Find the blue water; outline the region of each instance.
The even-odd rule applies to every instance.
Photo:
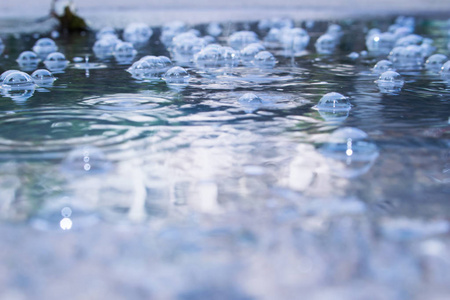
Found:
[[[422,299],[448,292],[448,244],[450,137],[450,87],[439,75],[422,70],[399,71],[406,83],[398,93],[381,93],[375,81],[379,77],[370,70],[383,56],[368,55],[352,59],[347,54],[365,50],[364,31],[375,25],[386,30],[393,20],[373,20],[369,22],[348,21],[341,24],[344,34],[336,51],[330,55],[317,55],[313,43],[326,29],[328,22],[319,22],[307,29],[312,39],[305,53],[290,57],[279,47],[271,50],[278,62],[272,70],[240,66],[229,72],[212,73],[184,64],[191,77],[185,89],[173,89],[162,80],[144,81],[134,79],[125,70],[130,66],[115,63],[114,58],[99,60],[92,52],[96,34],[64,36],[55,41],[68,60],[89,55],[89,61],[106,67],[84,70],[71,63],[51,87],[39,88],[27,100],[0,96],[0,230],[14,242],[2,242],[3,258],[18,262],[29,248],[45,252],[44,242],[54,246],[52,263],[32,257],[29,270],[8,266],[8,278],[25,276],[28,281],[19,294],[28,296],[38,292],[40,298],[47,299],[52,289],[40,290],[46,283],[61,284],[67,277],[53,278],[53,269],[68,269],[75,260],[74,285],[84,287],[84,266],[90,265],[94,272],[110,271],[92,291],[99,295],[185,299],[293,299],[302,291],[314,299],[384,299]],[[15,60],[21,52],[32,48],[38,36],[2,36],[6,49],[0,58],[0,72],[19,68]],[[344,156],[329,154],[332,133],[345,127],[353,127],[367,133],[366,140]],[[433,39],[439,53],[448,54],[446,21],[417,19],[416,32]],[[314,107],[324,94],[337,91],[351,102],[350,111],[322,112]],[[146,55],[171,55],[159,41],[157,28],[149,43],[139,48],[135,61]],[[67,253],[58,241],[69,243],[75,236],[79,253]],[[12,293],[23,285],[0,279],[0,285]],[[238,100],[246,93],[256,94],[261,100],[250,103]],[[232,24],[228,27],[255,29],[255,24]],[[107,289],[118,280],[122,283],[116,292]],[[38,267],[45,271],[42,279],[33,273]],[[25,249],[15,253],[11,250],[16,243]],[[217,42],[226,44],[226,32]],[[103,265],[102,260],[112,261],[113,267]],[[25,238],[15,239],[16,232]]]

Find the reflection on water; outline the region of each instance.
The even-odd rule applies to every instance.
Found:
[[[353,42],[353,37],[364,37],[365,23],[350,21],[338,27],[319,22],[308,22],[308,37],[303,30],[264,27],[256,36],[245,29],[228,41],[239,48],[261,40],[275,57],[263,52],[259,61],[237,66],[240,50],[223,47],[225,58],[213,51],[195,62],[206,69],[194,67],[192,50],[206,42],[198,37],[207,27],[186,34],[183,43],[168,50],[144,28],[150,43],[116,50],[128,59],[88,56],[96,37],[90,35],[56,40],[68,60],[76,61],[54,80],[47,72],[37,72],[51,81],[44,89],[1,89],[0,111],[0,233],[8,239],[19,229],[25,250],[12,251],[19,241],[2,243],[2,256],[19,261],[26,249],[40,254],[28,257],[30,265],[43,270],[45,279],[52,272],[52,286],[60,286],[62,280],[53,274],[65,250],[68,265],[102,274],[104,281],[121,283],[126,287],[113,292],[133,297],[132,286],[140,290],[136,298],[199,299],[296,299],[303,291],[308,299],[366,299],[378,293],[381,299],[409,299],[409,293],[448,288],[448,226],[449,160],[449,89],[441,76],[416,68],[396,73],[385,59],[390,35],[374,31],[368,42],[375,52],[363,53],[365,38]],[[132,77],[126,70],[129,64],[149,55],[152,59],[170,55],[175,49],[174,67],[160,63],[146,68],[158,72],[138,69]],[[28,43],[15,39],[12,44],[5,43],[10,58],[1,57],[0,71],[17,68],[15,59]],[[436,39],[433,47],[446,53],[447,28],[438,22],[420,29]],[[231,24],[207,29],[219,35],[233,28],[250,29],[256,26]],[[185,24],[166,25],[163,37],[175,36],[178,30],[187,30]],[[31,284],[20,291],[31,296],[34,286],[48,284],[30,275]],[[56,259],[40,258],[47,242]],[[30,271],[7,267],[14,278]],[[97,285],[102,297],[118,297]],[[270,24],[293,26],[294,22],[271,20]],[[380,21],[381,30],[389,30],[390,22]],[[215,41],[225,47],[226,36],[219,36]],[[104,273],[106,261],[113,271]],[[0,286],[9,288],[0,277]],[[28,225],[17,228],[5,224]]]

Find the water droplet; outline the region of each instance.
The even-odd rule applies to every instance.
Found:
[[[351,105],[349,99],[341,94],[336,92],[332,92],[326,94],[322,97],[317,105],[317,109],[320,111],[347,111],[351,109]]]

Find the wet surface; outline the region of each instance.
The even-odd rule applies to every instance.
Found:
[[[199,68],[198,57],[186,60],[159,42],[160,28],[155,28],[149,44],[136,45],[137,54],[132,63],[147,55],[172,57],[174,65],[181,65],[189,73],[188,83],[171,85],[167,78],[133,77],[127,70],[131,64],[118,63],[112,55],[100,58],[93,53],[95,34],[56,38],[57,49],[72,63],[53,75],[57,78],[51,85],[22,89],[3,88],[0,103],[0,230],[3,237],[1,257],[6,266],[0,277],[1,299],[23,299],[33,296],[42,299],[55,299],[76,287],[71,298],[200,299],[293,299],[300,292],[314,299],[434,299],[448,293],[448,244],[450,137],[449,84],[437,72],[395,65],[404,85],[394,90],[379,85],[380,74],[371,69],[387,55],[364,54],[367,29],[377,26],[386,31],[393,20],[382,20],[342,22],[339,43],[330,46],[331,53],[318,55],[314,45],[327,29],[329,22],[300,23],[312,37],[306,50],[292,55],[279,44],[265,44],[277,61],[273,68],[243,63],[236,67]],[[21,68],[15,60],[22,51],[30,50],[40,36],[2,36],[6,48],[0,59],[0,72]],[[415,32],[434,40],[435,53],[448,54],[447,20],[416,19]],[[223,24],[224,31],[216,42],[226,46],[228,36],[236,30],[257,30],[259,40],[267,34],[253,23],[239,24]],[[337,102],[320,102],[323,96],[332,92],[340,93],[345,109],[336,108]],[[207,27],[198,26],[202,37]]]

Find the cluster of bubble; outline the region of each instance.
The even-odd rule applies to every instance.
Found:
[[[36,86],[41,87],[47,87],[51,86],[56,79],[51,72],[45,69],[36,70],[30,75],[24,72],[17,70],[10,70],[3,72],[0,76],[0,90],[2,95],[10,98],[19,102],[23,101],[31,97],[34,93]]]
[[[148,41],[153,33],[151,29],[147,25],[139,23],[132,23],[125,28],[123,35],[124,41],[120,40],[114,28],[110,27],[102,28],[96,35],[96,41],[93,46],[93,51],[96,57],[101,60],[109,59],[110,57],[114,57],[118,64],[130,64],[134,59],[137,53],[133,44],[142,44]]]

